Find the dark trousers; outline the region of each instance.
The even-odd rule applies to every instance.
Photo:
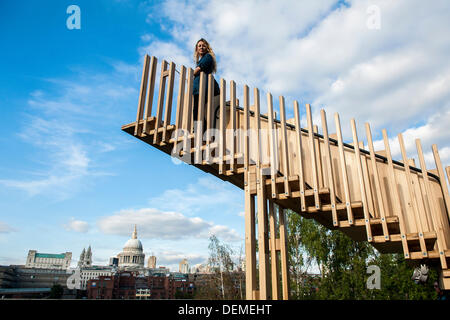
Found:
[[[198,95],[193,95],[193,116],[194,122],[198,120],[198,113],[199,99],[199,95],[197,94]],[[207,115],[207,98],[205,94],[204,112],[203,113],[204,117],[203,118],[203,133],[205,133],[207,125],[206,119]]]

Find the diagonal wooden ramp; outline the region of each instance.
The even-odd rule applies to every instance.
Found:
[[[431,170],[426,167],[420,139],[415,140],[419,164],[407,156],[402,135],[397,136],[402,156],[401,161],[393,161],[387,131],[382,131],[384,150],[375,151],[369,124],[365,124],[366,147],[362,144],[363,136],[358,135],[355,120],[351,120],[352,141],[344,143],[339,115],[335,114],[333,120],[335,133],[329,133],[326,112],[321,110],[321,124],[313,124],[311,106],[306,104],[306,128],[301,128],[299,104],[294,102],[294,119],[286,119],[286,108],[283,96],[275,101],[269,92],[266,97],[268,113],[261,114],[260,91],[256,88],[251,92],[248,86],[243,86],[243,105],[236,97],[236,83],[230,80],[229,87],[224,79],[220,79],[220,96],[213,97],[213,77],[201,73],[198,118],[205,121],[193,122],[193,70],[181,66],[177,71],[175,64],[162,61],[159,74],[157,58],[145,56],[136,120],[122,127],[123,131],[164,152],[245,190],[246,299],[288,299],[289,288],[286,244],[285,210],[290,209],[305,217],[314,219],[329,229],[338,229],[357,241],[369,241],[380,253],[403,253],[405,258],[437,266],[440,271],[440,284],[445,290],[450,290],[450,238],[449,217],[450,199],[447,184],[450,168],[442,166],[436,145],[432,147],[436,168]],[[276,102],[279,108],[279,120],[274,110]],[[159,79],[158,90],[156,95],[156,80]]]

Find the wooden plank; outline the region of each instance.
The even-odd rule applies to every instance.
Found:
[[[423,229],[419,214],[417,207],[417,203],[415,193],[412,184],[412,179],[410,170],[409,166],[409,162],[407,157],[402,134],[398,134],[398,139],[402,155],[407,183],[410,201],[414,215],[415,220],[419,235],[419,241],[422,254],[424,258],[428,256],[425,241],[423,235]]]
[[[375,190],[378,202],[378,206],[380,211],[380,215],[382,223],[383,234],[386,241],[390,240],[389,239],[389,233],[388,228],[386,222],[386,215],[387,201],[382,193],[380,180],[378,172],[373,143],[372,136],[369,123],[365,122],[366,133],[370,154],[370,160],[372,165],[372,169],[374,177],[375,186]]]
[[[258,243],[259,265],[259,285],[260,299],[265,300],[270,299],[269,264],[269,258],[267,226],[267,201],[265,188],[265,184],[263,184],[261,179],[262,175],[261,168],[259,174],[260,179],[257,182],[257,204],[258,226]]]
[[[168,140],[166,136],[167,134],[167,127],[170,125],[172,110],[173,91],[174,87],[174,78],[175,70],[176,66],[175,63],[171,62],[169,67],[168,76],[168,86],[167,91],[165,108],[164,117],[163,131],[162,136],[162,141],[165,142]]]
[[[198,110],[196,125],[195,150],[195,163],[198,164],[202,163],[202,150],[201,148],[203,144],[203,124],[205,104],[206,79],[206,75],[204,72],[200,72],[199,91]]]
[[[147,133],[148,131],[148,123],[149,119],[151,116],[153,101],[154,93],[155,82],[156,78],[157,58],[153,56],[151,58],[150,65],[149,78],[149,82],[147,94],[146,105],[144,115],[144,120],[143,133]]]
[[[141,131],[140,129],[139,131],[139,124],[141,119],[142,119],[144,111],[146,94],[147,88],[148,78],[149,66],[150,58],[146,53],[144,60],[142,75],[141,81],[140,92],[138,102],[137,114],[136,119],[136,123],[135,128],[134,135],[140,135]]]
[[[182,127],[183,112],[184,102],[184,93],[185,89],[186,73],[186,67],[182,65],[180,69],[180,75],[178,89],[177,105],[176,110],[175,128],[174,141],[174,148],[175,152],[177,152],[176,148],[178,144],[178,135],[179,131]]]
[[[286,221],[285,216],[285,210],[278,206],[279,218],[280,245],[281,267],[282,290],[282,294],[283,300],[289,300],[289,294],[290,290],[289,285],[289,267],[288,263],[287,244],[287,229],[285,221]]]
[[[256,132],[256,141],[253,143],[256,143],[256,149],[257,153],[256,158],[256,164],[257,174],[261,173],[261,137],[261,127],[260,106],[260,95],[259,90],[258,88],[254,88],[254,104],[255,112]]]
[[[311,156],[311,160],[312,180],[313,178],[312,184],[314,192],[314,196],[315,204],[316,209],[320,209],[321,205],[318,190],[319,190],[318,175],[318,171],[316,155],[316,150],[314,142],[314,136],[312,118],[311,112],[311,108],[309,104],[306,104],[307,123],[308,129],[308,133]]]
[[[294,100],[294,108],[295,128],[296,142],[297,149],[296,147],[298,161],[299,171],[299,180],[300,202],[300,207],[302,212],[306,211],[305,187],[304,174],[303,170],[302,148],[301,127],[299,107],[298,102]]]
[[[447,269],[447,265],[446,258],[444,253],[447,248],[445,245],[444,236],[442,227],[442,223],[437,215],[439,210],[436,206],[435,202],[433,198],[433,194],[431,189],[428,175],[421,144],[420,139],[416,139],[416,146],[418,154],[420,165],[422,171],[422,175],[425,186],[425,196],[427,200],[430,211],[431,218],[436,232],[437,238],[437,243],[441,264],[442,269]]]
[[[277,227],[276,224],[274,202],[269,199],[269,215],[270,237],[269,236],[270,244],[271,269],[272,289],[272,299],[277,300],[279,299],[279,281],[278,272],[279,274],[278,262],[277,245],[276,247],[277,239],[277,235],[276,231]]]
[[[369,176],[369,171],[368,160],[366,156],[363,156],[361,159],[362,166],[365,185],[366,185],[366,193],[367,197],[369,214],[371,218],[379,218],[380,216],[378,212],[377,214],[377,208],[374,204],[374,197],[372,194],[373,185],[371,184],[371,180]],[[364,145],[363,141],[360,141],[359,144],[360,149],[364,149]]]
[[[245,241],[246,263],[245,269],[246,275],[246,300],[253,300],[253,291],[255,291],[257,287],[256,268],[256,245],[255,222],[255,196],[251,196],[250,184],[248,183],[245,189]],[[250,181],[249,175],[247,178],[249,182]]]
[[[166,77],[164,76],[164,72],[165,70],[166,72],[168,63],[164,60],[163,60],[161,68],[160,86],[159,87],[158,99],[156,117],[155,124],[155,128],[153,140],[153,144],[156,144],[158,141],[158,128],[160,127],[162,116],[164,99],[165,91]]]
[[[432,148],[433,154],[436,166],[437,172],[437,174],[440,180],[440,185],[442,190],[444,201],[446,207],[448,218],[449,220],[450,218],[450,197],[446,179],[445,176],[441,160],[438,151],[437,145],[433,143]],[[447,169],[450,169],[450,167],[447,167]]]
[[[206,154],[205,159],[208,164],[211,164],[211,148],[210,150],[211,142],[211,132],[213,124],[214,111],[214,107],[213,103],[214,99],[214,78],[212,74],[209,74],[208,77],[207,103],[207,111],[206,120],[207,118],[206,125],[207,125],[206,132]]]
[[[285,100],[283,96],[279,96],[280,107],[280,111],[281,133],[281,139],[282,139],[281,143],[283,155],[283,164],[284,186],[285,196],[290,196],[290,192],[291,194],[288,178],[290,176],[289,159],[289,151],[287,138],[286,119],[285,104]],[[278,145],[278,140],[277,143]]]
[[[274,120],[273,117],[273,101],[271,93],[267,93],[268,115],[268,127],[269,137],[270,159],[270,165],[272,198],[277,198],[277,190],[276,183],[278,163],[277,158],[278,160],[278,144],[276,140]]]
[[[337,226],[339,225],[336,208],[336,200],[335,185],[335,181],[333,171],[331,154],[330,147],[330,143],[328,133],[328,129],[326,117],[326,113],[324,109],[322,109],[321,112],[322,129],[324,138],[324,144],[325,155],[327,170],[328,181],[330,193],[330,200],[332,211],[333,226]]]
[[[224,173],[225,164],[226,146],[225,132],[226,102],[226,81],[222,78],[220,81],[220,109],[219,128],[220,132],[219,145],[219,155],[220,159],[219,168],[219,174]]]
[[[394,213],[399,219],[399,225],[402,243],[402,246],[405,259],[410,259],[410,255],[406,237],[407,231],[405,223],[404,213],[401,207],[400,203],[400,198],[398,192],[397,182],[394,170],[393,164],[387,131],[384,128],[382,131],[383,139],[385,147],[388,164],[388,174],[387,174],[389,182],[391,198],[394,205]]]
[[[190,150],[190,139],[189,139],[191,124],[192,115],[193,91],[193,79],[194,81],[193,73],[193,69],[188,67],[187,85],[185,97],[185,103],[183,115],[183,125],[184,133],[183,150],[187,151]]]
[[[247,179],[248,175],[247,172],[249,172],[250,156],[250,143],[249,139],[250,139],[249,135],[250,129],[250,117],[249,110],[250,112],[249,97],[249,87],[245,84],[243,89],[244,103],[244,124],[243,122],[244,132],[243,136],[244,142],[244,146],[243,150],[244,156],[244,175],[245,179],[244,184],[245,185],[249,184]]]
[[[315,148],[316,152],[316,160],[318,171],[318,187],[319,189],[323,188],[324,184],[324,173],[322,163],[322,158],[319,139],[318,137],[314,139]],[[315,134],[319,134],[318,128],[317,124],[313,126],[313,131]]]
[[[236,130],[236,85],[235,83],[232,79],[230,82],[230,126],[232,130],[232,133],[230,139],[230,170],[231,172],[235,172],[235,168],[236,160],[235,158],[236,154],[236,140],[235,136]]]
[[[340,164],[342,177],[342,181],[344,188],[345,202],[347,210],[347,216],[349,225],[353,225],[353,215],[351,205],[351,199],[349,186],[348,179],[344,149],[342,134],[339,117],[338,113],[335,113],[335,121],[337,133],[338,147]]]

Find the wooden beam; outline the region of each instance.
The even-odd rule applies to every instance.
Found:
[[[361,160],[361,156],[359,148],[359,144],[357,135],[355,119],[351,119],[351,123],[355,155],[356,159],[356,163],[359,180],[361,195],[361,200],[362,198],[364,216],[366,228],[367,237],[368,243],[373,241],[371,228],[370,221],[370,217],[368,209],[367,197],[362,168]]]
[[[162,118],[163,107],[165,91],[166,77],[164,76],[164,72],[165,70],[166,72],[168,63],[164,60],[163,60],[161,68],[161,72],[159,89],[158,98],[156,117],[155,124],[155,129],[153,139],[153,144],[156,144],[158,141],[158,129],[160,126]]]
[[[289,179],[290,174],[289,161],[289,151],[287,138],[286,119],[285,104],[285,100],[283,96],[279,96],[280,107],[280,111],[281,133],[281,143],[283,155],[283,164],[284,186],[285,196],[290,196],[291,190],[290,192]],[[276,143],[278,144],[278,140]]]
[[[281,267],[282,288],[282,292],[283,300],[288,300],[289,298],[290,287],[289,284],[289,270],[288,259],[287,246],[288,242],[287,237],[287,229],[286,225],[285,212],[284,208],[278,206],[279,218],[280,245]]]
[[[306,104],[306,108],[307,120],[309,140],[310,150],[311,163],[312,177],[313,181],[312,182],[314,192],[315,208],[320,211],[321,206],[319,194],[318,172],[316,154],[314,139],[313,125],[311,112],[311,108],[309,104]]]
[[[186,67],[182,65],[180,69],[180,75],[178,89],[178,93],[176,111],[175,128],[174,141],[174,145],[175,153],[179,150],[176,150],[178,143],[178,135],[179,131],[178,130],[182,128],[183,111],[184,103],[184,96],[186,77]]]
[[[193,73],[193,69],[188,67],[187,85],[185,97],[185,103],[183,115],[183,127],[185,135],[184,134],[183,149],[187,153],[190,148],[190,132],[192,115],[192,111],[193,105],[192,107],[193,97],[193,79],[194,81]],[[188,145],[189,142],[189,147]]]
[[[298,102],[294,100],[294,106],[295,128],[295,132],[297,144],[296,143],[297,149],[296,147],[298,161],[299,171],[299,180],[300,202],[300,207],[302,212],[306,211],[305,187],[304,175],[303,160],[302,144],[300,115]]]
[[[171,62],[169,67],[168,76],[169,77],[168,82],[168,87],[167,91],[165,108],[164,117],[163,131],[162,136],[162,141],[165,142],[168,140],[166,136],[167,134],[167,127],[170,125],[172,110],[173,91],[174,87],[174,78],[175,70],[176,66],[175,63]]]
[[[143,70],[142,74],[140,91],[138,103],[138,105],[134,135],[140,135],[139,124],[143,116],[145,104],[146,92],[147,90],[148,76],[150,57],[146,54],[144,59]]]
[[[278,163],[278,144],[276,140],[276,134],[273,116],[273,101],[271,93],[267,93],[268,115],[268,128],[269,136],[270,158],[270,163],[271,183],[271,187],[272,193],[271,191],[272,198],[277,198],[277,190],[276,183]]]
[[[257,197],[258,229],[258,243],[259,265],[259,291],[261,300],[270,300],[269,263],[269,251],[268,244],[267,221],[267,205],[266,190],[265,185],[261,179],[262,175],[262,169],[260,169],[259,178],[260,176],[259,182],[257,182]]]
[[[244,179],[245,177],[244,185],[248,185],[248,176],[250,161],[250,140],[249,142],[250,136],[249,137],[250,129],[250,116],[249,91],[249,87],[245,84],[243,88],[244,104],[244,122],[243,124],[244,128],[244,132],[243,136],[244,140]]]
[[[450,218],[450,198],[449,191],[447,185],[447,180],[446,180],[443,168],[438,151],[437,145],[433,143],[432,148],[433,154],[437,170],[437,174],[440,180],[440,185],[442,190],[444,201],[446,207],[448,218],[449,220]],[[450,167],[447,167],[447,169],[450,169]]]
[[[220,159],[219,166],[219,174],[223,174],[225,172],[224,167],[225,169],[226,143],[225,129],[226,106],[226,83],[225,79],[220,79],[220,113],[219,126],[220,130],[219,149],[219,155]]]
[[[277,239],[277,234],[276,230],[277,228],[276,224],[274,202],[269,199],[269,214],[270,236],[269,238],[270,242],[270,246],[271,268],[272,290],[272,299],[277,300],[279,299],[279,281],[278,272],[279,274],[278,262],[277,245],[276,247]]]
[[[206,160],[209,165],[211,162],[211,151],[210,147],[211,141],[211,132],[213,124],[213,117],[215,117],[214,112],[214,108],[213,104],[214,98],[214,78],[212,74],[209,74],[208,76],[207,109],[207,117],[206,115],[207,120],[206,125],[207,123],[206,138]]]
[[[322,109],[321,112],[322,127],[324,139],[325,146],[324,151],[325,149],[325,154],[327,170],[328,181],[330,193],[330,200],[332,211],[333,226],[338,226],[339,224],[336,207],[335,179],[334,178],[332,162],[328,132],[328,129],[326,117],[326,113],[324,109]]]
[[[246,277],[246,299],[250,300],[254,299],[253,294],[257,287],[256,268],[256,245],[255,222],[255,196],[251,196],[250,184],[249,182],[245,188],[245,241],[246,263],[245,267]],[[250,181],[249,171],[248,173],[247,181]]]
[[[195,150],[195,164],[201,164],[203,159],[202,160],[202,155],[203,135],[203,124],[205,104],[206,79],[206,74],[202,70],[200,73],[199,89],[197,122],[196,125]]]
[[[411,205],[417,228],[418,228],[417,232],[419,233],[419,241],[422,254],[424,258],[428,256],[428,252],[427,251],[423,233],[423,229],[419,214],[417,207],[417,202],[415,194],[412,183],[412,179],[405,147],[402,134],[398,134],[398,139],[402,155],[404,166],[410,200]]]
[[[410,259],[410,255],[406,235],[408,233],[406,228],[405,221],[404,213],[402,209],[399,195],[398,190],[397,181],[394,169],[393,164],[387,131],[384,128],[382,131],[388,165],[388,174],[387,174],[389,182],[391,198],[394,205],[394,215],[398,216],[399,220],[399,225],[401,236],[402,246],[405,259]]]
[[[149,85],[147,93],[146,105],[143,119],[144,119],[143,133],[147,133],[148,131],[148,122],[151,116],[152,110],[155,82],[156,78],[157,58],[153,56],[152,55],[150,63],[149,80]]]
[[[235,158],[236,154],[236,140],[235,136],[236,130],[236,85],[235,83],[232,79],[230,82],[230,126],[232,130],[232,133],[230,139],[230,170],[231,172],[235,172],[235,168],[236,160]]]

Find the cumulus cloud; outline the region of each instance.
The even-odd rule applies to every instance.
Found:
[[[173,240],[179,240],[189,238],[208,238],[212,233],[227,241],[238,241],[242,239],[236,231],[225,226],[217,225],[197,217],[187,217],[181,213],[165,211],[161,211],[153,208],[144,208],[136,210],[130,209],[121,211],[113,215],[101,218],[97,223],[100,230],[106,234],[114,234],[126,236],[130,235],[133,229],[134,224],[138,225],[139,238]]]
[[[64,225],[64,228],[68,231],[73,231],[77,232],[84,233],[88,232],[89,228],[89,224],[85,221],[80,220],[76,220],[76,219],[72,217],[68,223]]]

